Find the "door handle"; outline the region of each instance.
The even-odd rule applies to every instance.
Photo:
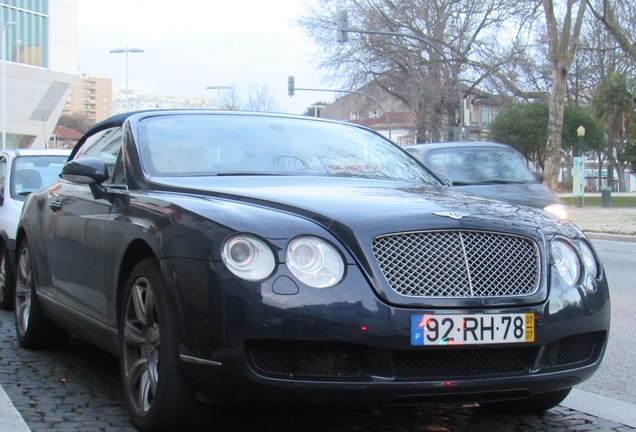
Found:
[[[51,201],[49,204],[49,208],[54,212],[58,211],[62,209],[62,205],[61,201]]]

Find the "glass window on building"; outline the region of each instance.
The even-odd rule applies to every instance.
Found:
[[[49,38],[48,31],[48,20],[49,4],[48,0],[0,0],[0,23],[15,22],[14,26],[10,27],[5,34],[5,53],[7,61],[48,68],[48,55]]]
[[[481,124],[485,126],[486,125],[488,125],[490,120],[489,115],[490,111],[489,106],[485,105],[484,104],[481,108]]]
[[[358,120],[359,118],[358,111],[352,111],[350,115],[350,120]]]
[[[478,110],[477,108],[478,106],[474,104],[472,104],[472,108],[470,111],[470,120],[471,124],[476,125],[478,124]]]

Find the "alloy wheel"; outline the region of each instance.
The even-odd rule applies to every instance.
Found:
[[[0,250],[0,303],[4,303],[4,298],[8,293],[8,289],[7,285],[9,268],[8,270],[8,261],[4,252]]]
[[[15,310],[17,330],[19,334],[23,335],[27,332],[31,310],[33,277],[30,260],[29,248],[23,247],[19,253],[17,269]]]
[[[158,368],[160,348],[160,334],[156,303],[152,287],[148,279],[142,276],[136,279],[131,288],[126,304],[123,329],[123,359],[125,382],[127,395],[136,413],[141,416],[148,414],[156,397],[159,377]]]

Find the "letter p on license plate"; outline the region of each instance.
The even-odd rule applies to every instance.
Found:
[[[411,345],[415,346],[422,345],[457,345],[480,344],[515,343],[533,342],[535,338],[535,331],[534,324],[535,318],[533,313],[520,313],[516,314],[482,314],[460,315],[443,315],[431,314],[411,316]]]

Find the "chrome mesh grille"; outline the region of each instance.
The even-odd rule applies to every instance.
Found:
[[[419,297],[458,297],[462,298],[485,297],[521,296],[534,293],[538,287],[540,272],[539,252],[536,244],[528,238],[487,232],[467,231],[435,231],[392,234],[374,238],[372,247],[377,261],[386,279],[393,290],[400,295]]]

